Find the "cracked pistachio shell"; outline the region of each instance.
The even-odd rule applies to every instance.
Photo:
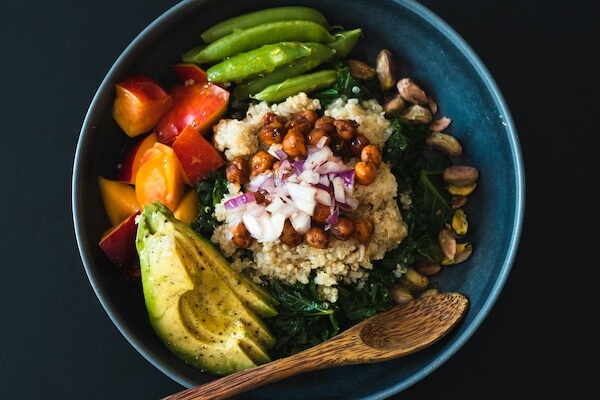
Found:
[[[445,258],[449,260],[453,260],[456,253],[457,244],[456,241],[456,235],[452,229],[447,228],[443,228],[438,235],[438,243],[443,253]]]
[[[376,73],[375,69],[366,63],[359,60],[352,59],[345,61],[349,67],[350,73],[352,77],[364,80],[370,80],[376,77]]]

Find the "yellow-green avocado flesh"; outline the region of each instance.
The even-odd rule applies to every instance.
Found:
[[[227,261],[211,242],[174,217],[170,210],[159,202],[144,207],[138,222],[136,245],[140,260],[143,291],[150,322],[154,330],[173,354],[197,368],[215,375],[225,375],[271,361],[267,351],[275,345],[274,338],[261,318],[275,316],[277,301],[264,289],[230,267]]]

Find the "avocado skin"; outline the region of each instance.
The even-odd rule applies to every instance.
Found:
[[[268,352],[275,344],[275,340],[260,316],[275,316],[275,301],[269,293],[263,289],[256,291],[255,284],[248,285],[249,279],[230,268],[226,260],[210,242],[202,238],[186,225],[175,218],[169,209],[157,202],[144,207],[138,222],[136,246],[140,259],[143,292],[150,323],[155,332],[171,352],[188,364],[214,375],[226,375],[271,361]]]

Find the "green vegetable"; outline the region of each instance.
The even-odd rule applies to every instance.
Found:
[[[308,285],[300,284],[289,286],[275,280],[268,289],[280,303],[277,307],[278,314],[277,318],[271,318],[265,321],[277,339],[277,343],[271,351],[273,358],[285,357],[298,352],[322,342],[336,335],[339,331],[336,313],[337,308],[327,302],[324,302],[317,292],[313,279]]]
[[[288,20],[302,20],[315,22],[330,30],[330,26],[323,14],[317,10],[309,7],[289,6],[291,7],[276,7],[252,12],[228,19],[210,27],[201,34],[202,40],[207,43],[211,43],[236,31],[241,29],[245,29],[265,23]]]
[[[280,43],[268,44],[253,50],[233,56],[221,62],[214,65],[207,69],[208,81],[217,83],[222,82],[240,81],[263,74],[270,73],[278,67],[289,64],[298,58],[312,54],[312,48],[302,43],[296,42],[282,42]]]
[[[205,237],[210,237],[218,223],[214,215],[214,206],[220,202],[224,194],[228,192],[228,183],[225,176],[224,167],[211,173],[203,180],[196,184],[196,190],[198,194],[198,214],[191,224],[192,228],[201,235]]]
[[[342,31],[334,34],[335,40],[332,42],[327,43],[327,45],[336,51],[336,58],[341,59],[345,58],[355,47],[359,39],[362,34],[362,30],[359,28],[347,31]]]
[[[237,31],[214,42],[201,49],[193,58],[195,62],[201,64],[218,62],[228,57],[254,49],[267,44],[283,42],[313,42],[326,43],[333,42],[335,38],[328,30],[321,25],[310,21],[295,21],[281,21],[266,23],[242,30]]]
[[[233,92],[234,97],[239,100],[247,99],[251,95],[257,93],[271,85],[282,82],[289,78],[300,75],[313,69],[330,59],[334,56],[336,51],[323,44],[317,43],[305,43],[305,45],[313,49],[310,55],[298,59],[289,65],[284,65],[278,68],[271,73],[261,76],[239,83]]]
[[[341,97],[352,98],[356,98],[360,100],[366,100],[375,98],[381,103],[383,95],[377,84],[376,80],[363,81],[352,77],[349,66],[339,60],[335,60],[331,63],[333,68],[337,71],[338,78],[334,85],[329,88],[315,93],[312,97],[320,100],[321,105],[324,109],[332,102]]]
[[[257,100],[271,102],[276,102],[284,100],[288,97],[295,95],[301,92],[310,93],[320,89],[326,88],[332,86],[337,80],[338,75],[336,70],[329,69],[301,75],[289,78],[280,83],[268,86],[260,92],[250,97]]]

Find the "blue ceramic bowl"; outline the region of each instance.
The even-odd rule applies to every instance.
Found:
[[[141,296],[123,284],[98,246],[98,240],[109,225],[105,215],[96,179],[98,175],[110,176],[118,160],[126,139],[113,120],[111,113],[115,83],[133,73],[146,74],[168,85],[174,80],[170,68],[183,52],[198,45],[199,34],[215,22],[250,11],[281,5],[308,5],[321,10],[333,24],[351,28],[361,27],[364,33],[358,51],[372,58],[378,49],[387,48],[397,55],[401,76],[413,77],[439,105],[440,113],[453,119],[449,132],[457,137],[465,149],[458,163],[477,167],[480,172],[479,184],[466,207],[470,222],[469,236],[475,251],[467,262],[447,269],[434,278],[443,290],[464,293],[470,300],[470,309],[461,324],[447,336],[431,347],[407,357],[383,363],[329,369],[315,373],[309,373],[248,392],[245,398],[276,399],[336,398],[355,399],[382,399],[399,392],[427,376],[460,349],[485,319],[499,296],[511,269],[520,237],[524,207],[524,174],[518,138],[509,110],[492,77],[467,44],[444,22],[418,3],[408,0],[348,0],[322,1],[229,0],[226,7],[218,0],[183,1],[155,20],[129,45],[110,70],[96,93],[83,124],[75,158],[73,181],[73,210],[76,235],[83,263],[95,292],[111,319],[126,338],[148,361],[174,380],[187,387],[204,383],[214,378],[183,363],[168,351],[151,329]]]

